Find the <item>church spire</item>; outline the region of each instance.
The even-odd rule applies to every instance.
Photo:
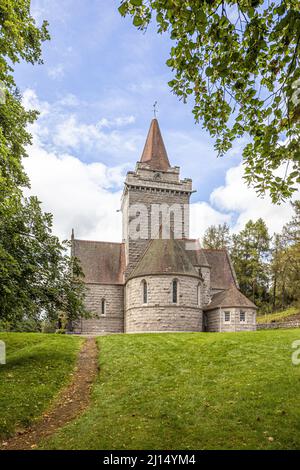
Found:
[[[149,165],[151,169],[156,170],[166,170],[170,168],[170,164],[161,134],[157,119],[153,118],[151,123],[142,156],[140,161]]]

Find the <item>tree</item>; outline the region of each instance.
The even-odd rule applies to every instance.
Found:
[[[300,244],[300,200],[298,200],[294,202],[293,201],[292,206],[294,210],[294,215],[291,221],[284,226],[283,231],[283,236],[285,239],[287,243],[294,245]]]
[[[23,187],[29,187],[29,182],[22,165],[22,160],[27,156],[26,147],[31,141],[31,137],[27,130],[27,125],[37,117],[37,112],[27,112],[22,106],[20,94],[16,88],[13,76],[13,65],[21,60],[32,63],[41,62],[41,43],[49,38],[46,21],[38,28],[30,13],[30,0],[7,0],[0,4],[0,162],[0,319],[14,323],[25,318],[36,318],[43,314],[52,319],[57,318],[59,309],[65,311],[71,320],[85,313],[84,304],[84,288],[78,263],[67,255],[68,242],[61,243],[52,233],[52,215],[42,212],[40,203],[35,197],[25,198],[22,193]]]
[[[202,241],[203,248],[212,249],[223,249],[221,248],[229,249],[231,241],[230,230],[228,224],[224,223],[225,224],[220,224],[216,226],[213,225],[207,228]]]
[[[174,93],[185,102],[190,98],[194,99],[193,112],[196,122],[202,121],[203,125],[215,139],[215,147],[221,157],[231,148],[234,140],[246,136],[249,140],[243,149],[244,175],[247,182],[253,185],[259,194],[269,193],[274,203],[290,197],[300,180],[300,69],[299,65],[300,35],[300,5],[298,0],[276,0],[272,2],[256,0],[122,0],[119,10],[122,15],[132,15],[134,26],[145,31],[154,15],[158,33],[168,33],[173,43],[167,64],[174,72],[174,78],[168,83]],[[283,171],[282,175],[278,174],[277,169]]]
[[[275,308],[277,304],[283,307],[292,302],[300,300],[300,201],[295,201],[292,205],[295,212],[293,217],[290,222],[285,225],[281,234],[276,236],[275,245],[273,252],[271,267],[273,275],[273,303]]]
[[[234,234],[232,238],[233,242],[232,246],[231,255],[241,290],[246,296],[251,297],[254,302],[260,305],[268,300],[269,282],[269,270],[268,266],[270,245],[270,239],[265,222],[260,218],[255,222],[249,220],[242,231],[238,234]]]
[[[299,303],[300,299],[300,201],[296,201],[293,205],[295,210],[295,214],[291,222],[286,225],[283,230],[283,238],[287,241],[288,245],[288,249],[286,250],[286,254],[288,266],[288,281],[287,292],[290,297],[291,298]],[[288,239],[285,237],[289,237]]]
[[[39,201],[34,197],[26,199],[17,194],[9,194],[8,205],[1,214],[0,221],[0,304],[1,318],[13,324],[24,319],[32,318],[36,319],[42,314],[51,320],[56,320],[59,311],[64,311],[70,320],[77,317],[79,312],[84,313],[84,286],[80,281],[81,271],[77,262],[65,254],[69,246],[68,242],[60,243],[57,237],[53,236],[51,232],[52,224],[52,215],[42,212]]]
[[[277,306],[277,295],[279,288],[280,281],[282,281],[285,277],[286,263],[284,263],[282,253],[283,255],[282,237],[278,234],[274,234],[274,243],[271,252],[272,256],[270,266],[272,280],[272,284],[271,288],[272,292],[272,310],[275,311]]]
[[[37,27],[34,20],[30,14],[30,0],[21,0],[17,2],[13,0],[7,0],[0,5],[0,26],[1,30],[0,45],[0,79],[2,103],[0,103],[0,177],[5,179],[6,185],[28,186],[29,182],[22,166],[22,160],[26,155],[26,147],[30,142],[31,137],[26,128],[27,124],[32,123],[37,116],[37,112],[25,111],[21,103],[21,96],[17,90],[13,76],[13,65],[23,60],[32,63],[41,63],[41,43],[50,38],[47,29],[48,24],[45,20],[41,27]]]

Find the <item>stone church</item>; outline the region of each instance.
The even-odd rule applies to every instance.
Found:
[[[79,320],[75,328],[76,333],[92,333],[177,332],[218,332],[250,330],[256,330],[256,306],[240,292],[233,266],[226,250],[202,249],[198,241],[189,238],[189,211],[190,197],[193,192],[191,179],[180,179],[180,167],[172,167],[169,161],[157,120],[153,118],[141,158],[134,171],[128,171],[125,181],[121,207],[123,224],[122,243],[81,240],[77,239],[72,234],[72,254],[79,259],[87,287],[86,306],[92,314],[91,318]],[[176,221],[174,214],[176,208]]]

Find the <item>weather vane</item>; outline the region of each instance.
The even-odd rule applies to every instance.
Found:
[[[154,118],[156,118],[158,110],[157,109],[157,101],[155,101],[153,105],[153,108]]]

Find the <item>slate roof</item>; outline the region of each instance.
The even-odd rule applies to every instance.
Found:
[[[199,276],[189,257],[179,241],[175,239],[152,239],[149,243],[144,253],[136,267],[130,274],[130,278],[148,275],[159,274],[181,274]]]
[[[195,267],[202,266],[211,268],[211,288],[226,290],[233,284],[237,285],[234,273],[226,250],[207,250],[201,249],[197,240],[172,240],[155,239],[150,241],[143,255],[135,269],[132,271],[130,277],[163,273],[199,275]],[[73,253],[80,261],[85,277],[85,283],[114,284],[124,284],[125,260],[125,253],[124,244],[120,243],[101,242],[73,239]]]
[[[230,259],[226,249],[222,249],[218,250],[210,249],[202,249],[206,259],[211,268],[211,289],[227,289],[233,284],[238,285],[233,268],[232,268]]]
[[[219,308],[240,307],[257,308],[253,302],[248,299],[245,295],[240,292],[233,283],[227,290],[217,293],[213,296],[211,302],[205,309],[207,311],[215,309],[221,307]]]
[[[72,254],[79,259],[83,272],[85,276],[84,281],[87,283],[112,284],[124,284],[123,275],[125,268],[125,261],[124,244],[120,243],[102,242],[72,239]]]
[[[157,119],[154,118],[151,123],[142,155],[140,162],[148,164],[151,169],[156,170],[167,170],[170,168],[170,164],[162,137]]]
[[[194,266],[209,267],[209,265],[204,252],[201,248],[200,245],[199,240],[195,239],[186,239],[182,240],[177,240],[185,251],[190,260],[193,265]]]

